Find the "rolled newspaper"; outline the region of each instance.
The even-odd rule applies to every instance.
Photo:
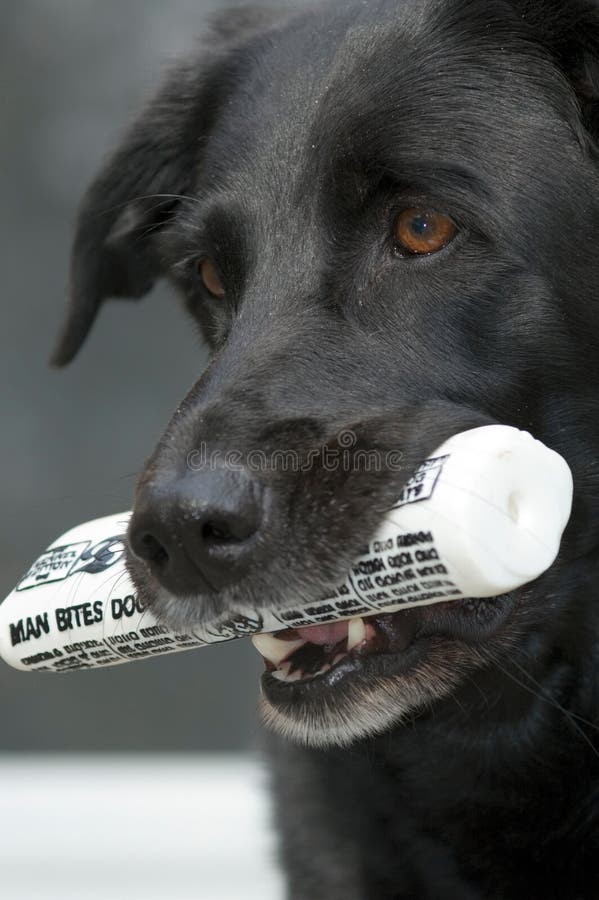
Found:
[[[114,665],[190,649],[253,634],[321,624],[462,598],[498,596],[537,578],[554,563],[571,510],[573,484],[570,470],[563,458],[524,431],[494,424],[455,435],[419,466],[373,536],[368,539],[344,580],[310,603],[247,608],[242,605],[188,633],[174,632],[142,605],[125,567],[124,543],[129,513],[110,516],[75,527],[52,544],[35,562],[0,607],[0,656],[9,664],[21,670],[58,672]]]

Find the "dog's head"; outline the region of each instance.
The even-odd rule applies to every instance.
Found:
[[[282,649],[274,643],[263,685],[265,717],[282,732],[313,743],[343,742],[390,727],[406,713],[454,690],[470,668],[483,666],[549,617],[539,611],[551,601],[558,610],[570,561],[585,555],[597,542],[599,484],[592,459],[599,449],[596,405],[599,320],[599,175],[595,140],[599,129],[599,14],[594,4],[576,0],[445,0],[361,1],[315,7],[292,15],[243,11],[221,19],[198,56],[174,70],[89,190],[81,212],[73,255],[71,307],[55,360],[62,365],[76,353],[105,297],[139,298],[162,276],[172,280],[213,351],[210,365],[176,411],[139,481],[130,533],[130,570],[146,603],[169,624],[189,628],[222,612],[317,598],[344,574],[417,463],[449,435],[494,421],[525,428],[567,458],[578,486],[574,518],[558,568],[534,587],[494,601],[459,602],[370,619],[347,654],[347,626],[293,635],[294,668],[277,666]],[[362,465],[363,451],[379,460],[401,452],[402,466]]]

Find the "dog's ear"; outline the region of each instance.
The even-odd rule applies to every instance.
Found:
[[[585,126],[594,139],[599,139],[599,0],[510,0],[512,5],[533,33],[535,40],[540,42],[550,53],[573,86],[578,98]]]
[[[74,357],[87,336],[102,302],[107,298],[139,298],[149,291],[162,270],[155,243],[156,232],[168,221],[178,202],[177,198],[188,191],[191,179],[197,172],[202,137],[208,132],[217,100],[204,87],[205,76],[190,64],[172,72],[160,91],[129,130],[120,145],[106,163],[85,194],[79,212],[71,258],[69,304],[65,323],[52,359],[53,364],[63,366]]]
[[[140,298],[148,292],[163,272],[156,237],[172,216],[181,198],[190,191],[201,167],[201,154],[213,122],[234,79],[235,55],[228,51],[275,22],[278,16],[265,8],[233,10],[213,21],[201,62],[190,60],[172,71],[159,91],[126,134],[121,144],[108,160],[84,196],[79,213],[71,259],[69,302],[66,319],[52,358],[53,365],[62,366],[71,361],[83,343],[105,298]]]

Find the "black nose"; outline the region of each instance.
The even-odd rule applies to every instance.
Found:
[[[129,543],[134,554],[147,562],[155,576],[168,591],[176,595],[189,595],[218,590],[240,579],[246,571],[253,556],[263,516],[264,495],[260,485],[245,472],[222,468],[201,470],[175,479],[155,477],[139,490],[129,528]]]

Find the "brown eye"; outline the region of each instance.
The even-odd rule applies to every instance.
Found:
[[[442,249],[454,239],[458,231],[457,227],[451,218],[438,212],[415,208],[410,208],[403,211],[398,217],[395,228],[395,236],[398,250],[410,255],[421,255],[434,253]]]
[[[222,281],[213,262],[210,258],[206,257],[199,263],[199,272],[205,287],[214,297],[223,298],[226,292]]]

